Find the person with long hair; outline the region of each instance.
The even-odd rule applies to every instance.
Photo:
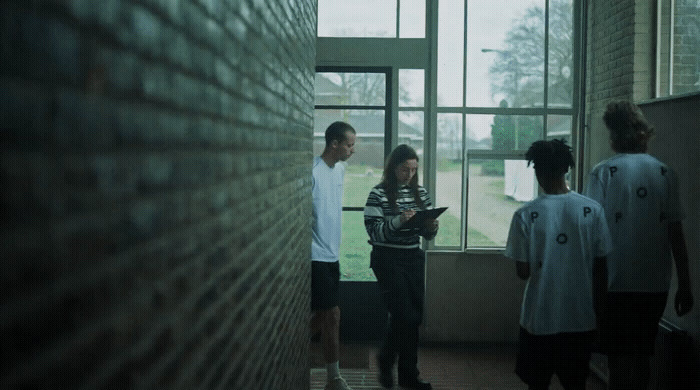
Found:
[[[390,389],[393,385],[393,367],[398,357],[398,384],[404,388],[426,390],[432,389],[431,384],[419,378],[417,363],[419,328],[423,318],[425,253],[420,247],[420,237],[431,241],[437,233],[439,225],[437,219],[428,219],[423,226],[404,227],[405,223],[419,210],[425,210],[434,207],[426,189],[418,184],[418,155],[412,147],[401,144],[392,151],[386,161],[382,181],[371,190],[364,209],[364,222],[372,246],[370,266],[377,278],[383,300],[389,312],[389,325],[383,344],[377,356],[379,369],[379,380],[382,386]]]
[[[646,389],[650,378],[649,356],[653,354],[659,321],[664,312],[670,287],[674,260],[678,278],[678,289],[674,298],[674,308],[679,317],[691,311],[693,300],[689,272],[689,260],[681,221],[684,216],[679,197],[678,179],[673,169],[647,153],[647,144],[655,131],[636,105],[628,101],[615,101],[608,104],[603,119],[609,131],[610,143],[615,155],[595,166],[591,173],[584,194],[600,202],[605,210],[614,246],[608,258],[609,285],[601,332],[601,346],[608,359],[610,389]]]

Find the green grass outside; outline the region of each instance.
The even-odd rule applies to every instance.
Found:
[[[369,266],[371,247],[368,242],[369,237],[364,226],[364,213],[359,211],[345,211],[343,215],[343,236],[339,254],[341,273],[341,280],[366,281],[372,281],[376,280]],[[440,229],[435,239],[435,244],[441,246],[453,246],[459,243],[460,226],[458,218],[445,212],[440,218]],[[471,241],[476,246],[494,246],[493,242],[477,230],[470,228],[468,233]]]
[[[438,159],[437,162],[437,171],[442,172],[462,171],[462,165],[461,161],[457,161],[446,159]]]
[[[362,211],[345,211],[343,215],[343,236],[339,256],[341,271],[341,280],[366,281],[372,281],[376,280],[369,266],[371,246],[367,242],[369,238],[364,227],[364,216]],[[382,171],[372,168],[372,176],[367,174],[369,167],[365,166],[349,165],[346,172],[343,204],[347,206],[364,207],[369,192],[381,179]],[[440,230],[434,241],[436,246],[458,246],[460,241],[460,222],[457,217],[445,212],[440,218]],[[495,243],[473,227],[469,227],[468,232],[470,246],[495,246]],[[439,160],[440,172],[461,170],[461,164],[446,160]],[[494,185],[489,189],[493,190],[493,196],[503,197],[502,192],[498,194],[498,186]],[[502,183],[499,190],[502,191]]]

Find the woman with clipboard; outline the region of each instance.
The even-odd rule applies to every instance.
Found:
[[[418,331],[423,315],[424,293],[424,274],[425,254],[420,248],[420,236],[430,241],[438,232],[438,222],[436,217],[424,219],[422,223],[413,223],[420,218],[411,219],[420,211],[432,209],[432,201],[426,190],[418,184],[418,157],[414,149],[406,145],[399,145],[388,157],[381,182],[370,191],[364,211],[364,221],[372,246],[370,266],[377,277],[382,297],[390,314],[388,332],[378,355],[379,381],[385,388],[392,388],[394,380],[392,374],[394,363],[398,357],[398,381],[400,386],[409,389],[432,389],[431,384],[420,380],[417,367]]]

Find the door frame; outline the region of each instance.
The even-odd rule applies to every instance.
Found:
[[[340,340],[346,343],[355,343],[380,340],[384,337],[388,314],[380,295],[378,284],[374,281],[363,281],[341,280],[339,293],[341,314],[340,329]],[[381,73],[385,75],[385,101],[383,106],[377,105],[314,105],[314,110],[384,110],[384,155],[382,161],[391,153],[393,136],[392,125],[393,118],[392,97],[394,73],[392,67],[364,66],[317,66],[315,69],[316,73],[322,72],[335,73]],[[342,211],[364,212],[364,207],[356,206],[343,206]]]

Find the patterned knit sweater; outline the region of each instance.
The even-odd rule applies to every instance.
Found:
[[[418,228],[401,229],[400,215],[402,211],[410,209],[420,210],[415,200],[411,188],[407,186],[399,187],[396,203],[398,207],[390,207],[383,184],[379,184],[370,191],[364,210],[364,222],[372,245],[406,249],[419,247],[421,236],[429,240],[435,237],[436,232],[429,232],[422,227]],[[427,192],[423,187],[419,186],[419,195],[424,205],[423,210],[433,208],[433,204]]]

